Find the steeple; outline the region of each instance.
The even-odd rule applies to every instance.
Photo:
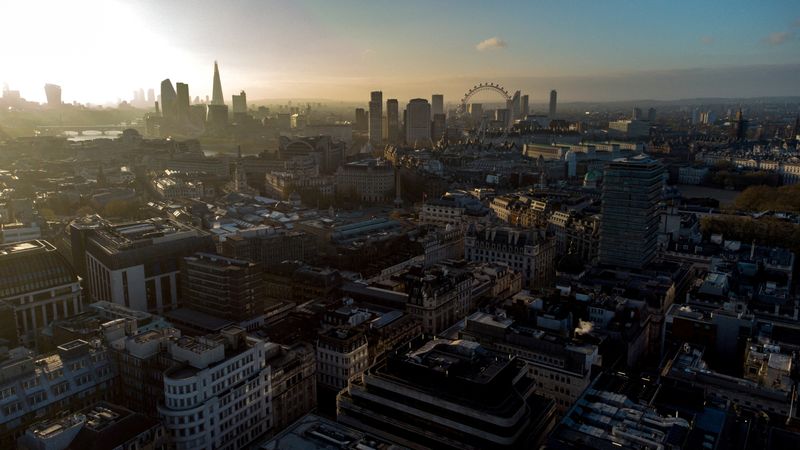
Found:
[[[217,60],[214,63],[214,70],[213,85],[211,105],[224,105],[224,99],[221,84]]]

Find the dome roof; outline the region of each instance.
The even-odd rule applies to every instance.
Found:
[[[587,172],[584,177],[584,181],[588,181],[593,182],[602,179],[602,172],[598,170],[592,169]]]

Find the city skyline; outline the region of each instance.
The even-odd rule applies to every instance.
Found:
[[[230,92],[247,91],[250,99],[305,98],[358,101],[370,90],[384,90],[387,96],[404,100],[442,92],[446,102],[457,101],[466,89],[480,81],[490,80],[531,93],[532,103],[546,102],[549,89],[559,90],[559,101],[664,100],[698,97],[745,97],[795,95],[796,91],[800,18],[792,2],[771,2],[755,9],[743,2],[707,3],[672,2],[668,5],[642,5],[628,2],[562,4],[543,2],[508,5],[505,9],[474,3],[403,4],[296,2],[291,5],[244,1],[224,8],[210,2],[180,2],[127,4],[119,2],[84,2],[79,5],[38,1],[10,3],[2,9],[11,17],[37,16],[37,26],[49,33],[32,34],[22,19],[0,30],[2,41],[16,44],[7,48],[2,80],[30,100],[45,101],[44,83],[60,84],[64,101],[106,103],[128,98],[132,90],[153,88],[167,76],[186,82],[201,99],[212,92],[209,74],[214,60],[219,60],[221,75]],[[221,35],[197,24],[212,24],[226,32]]]

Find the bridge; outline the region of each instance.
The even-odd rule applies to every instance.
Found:
[[[86,132],[91,131],[99,132],[102,136],[111,131],[123,131],[126,129],[135,129],[141,133],[143,129],[142,125],[126,124],[117,124],[115,125],[45,125],[35,127],[35,133],[39,136],[57,136],[62,135],[66,132],[75,132],[79,135],[82,135]]]

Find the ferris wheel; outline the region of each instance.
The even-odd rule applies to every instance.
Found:
[[[498,94],[504,101],[504,103],[508,103],[512,98],[508,91],[502,86],[496,83],[486,82],[474,86],[465,93],[461,100],[456,112],[458,117],[463,120],[469,119],[468,108],[469,100],[475,95],[482,92],[490,92]],[[479,117],[480,123],[478,127],[478,135],[482,137],[486,127],[486,117]]]

